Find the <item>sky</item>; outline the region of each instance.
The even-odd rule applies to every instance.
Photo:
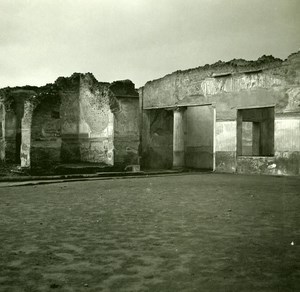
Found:
[[[12,86],[35,85],[39,86],[54,82],[60,76],[69,76],[75,72],[92,72],[99,81],[111,82],[115,80],[130,79],[139,87],[144,85],[147,81],[159,78],[174,71],[197,67],[213,63],[219,60],[228,61],[235,58],[254,60],[265,54],[285,59],[292,53],[300,50],[300,0],[0,0],[0,87]]]

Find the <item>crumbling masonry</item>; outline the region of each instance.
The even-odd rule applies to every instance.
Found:
[[[18,163],[24,168],[52,169],[62,164],[71,163],[90,163],[117,168],[123,170],[129,165],[141,165],[143,169],[160,169],[183,168],[207,169],[221,172],[287,175],[300,175],[300,52],[290,55],[285,61],[269,56],[263,56],[256,61],[234,60],[172,73],[160,79],[147,82],[137,93],[132,82],[128,80],[109,83],[98,82],[91,73],[83,74],[76,73],[67,78],[59,77],[55,83],[40,87],[28,87],[4,88],[0,90],[0,157],[2,161]]]
[[[1,114],[0,118],[2,131],[0,151],[2,161],[18,163],[24,168],[42,168],[50,169],[62,163],[97,163],[98,165],[119,167],[123,169],[127,164],[138,164],[139,131],[138,126],[138,94],[132,82],[128,80],[115,82],[111,84],[98,82],[91,73],[83,74],[76,73],[68,78],[59,77],[54,84],[49,84],[43,87],[33,87],[29,86],[12,88],[5,88],[1,90]]]
[[[300,52],[291,55],[284,61],[268,56],[263,56],[256,61],[234,60],[225,63],[220,61],[214,64],[188,70],[175,72],[160,79],[148,82],[140,90],[140,97],[142,105],[142,162],[144,168],[164,168],[181,167],[207,169],[223,172],[251,173],[285,175],[300,175]]]

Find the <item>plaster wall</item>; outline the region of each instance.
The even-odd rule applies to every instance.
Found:
[[[3,138],[4,138],[3,145],[5,149],[5,161],[11,163],[20,163],[20,156],[21,134],[21,123],[23,112],[23,106],[21,110],[7,109],[5,112],[4,124],[3,129],[4,129]],[[19,104],[18,107],[20,106]]]
[[[60,110],[60,99],[57,95],[56,97],[51,96],[50,98],[45,99],[34,109],[32,118],[31,133],[31,149],[30,153],[31,159],[31,167],[38,167],[47,169],[52,166],[59,163],[61,160],[61,123],[59,114]]]
[[[3,103],[0,103],[0,160],[3,161],[5,160],[5,107]]]
[[[114,120],[112,106],[112,99],[114,98],[109,90],[109,83],[99,83],[91,73],[79,74],[75,73],[69,78],[59,79],[57,83],[60,89],[61,105],[60,109],[61,123],[61,136],[62,140],[61,153],[62,162],[72,163],[75,162],[101,163],[108,165],[113,165],[114,161],[113,144],[113,126]]]
[[[214,128],[214,117],[213,108],[210,106],[200,106],[196,107],[188,107],[186,111],[186,127],[185,150],[185,166],[187,167],[205,169],[213,169],[213,144],[214,136],[213,138]]]
[[[129,165],[134,165],[139,164],[139,102],[138,98],[126,97],[117,98],[121,109],[114,114],[114,158],[115,166],[123,169],[125,167]]]
[[[76,84],[72,85],[68,84],[60,89],[59,94],[61,98],[60,116],[61,120],[61,137],[62,141],[61,148],[61,162],[80,162],[80,154],[78,138],[79,130],[79,87],[76,86],[78,81],[72,81]]]
[[[142,168],[161,169],[171,169],[173,165],[173,110],[156,109],[158,110],[148,110],[143,112],[143,121],[142,148]]]
[[[298,152],[294,150],[293,138],[286,139],[280,132],[278,121],[283,118],[293,114],[295,120],[299,120],[300,112],[300,52],[291,55],[286,61],[267,57],[251,62],[240,60],[235,60],[225,63],[219,62],[215,64],[184,71],[177,71],[160,79],[148,82],[141,91],[144,111],[153,108],[163,108],[175,106],[203,105],[212,104],[216,109],[216,171],[225,172],[267,173],[290,174],[299,174],[299,161]],[[248,108],[269,107],[274,106],[275,131],[274,156],[270,157],[255,157],[237,156],[236,148],[237,140],[237,113],[239,109]],[[296,121],[284,126],[298,135],[299,128]],[[285,145],[285,151],[278,151],[276,147]]]
[[[114,147],[113,143],[114,135],[114,118],[110,106],[110,102],[109,89],[107,84],[99,84],[94,78],[89,75],[81,76],[80,82],[79,101],[79,129],[78,127],[80,146],[80,153],[81,161],[86,162],[92,162],[101,163],[109,165],[114,165],[114,153],[113,151]]]

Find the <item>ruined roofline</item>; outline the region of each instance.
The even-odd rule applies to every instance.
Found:
[[[75,81],[85,77],[90,78],[92,82],[101,86],[106,86],[110,87],[116,84],[123,84],[126,88],[126,86],[133,87],[129,90],[129,94],[116,94],[117,96],[122,97],[138,97],[138,93],[137,93],[133,82],[128,79],[124,80],[120,80],[109,82],[98,81],[91,72],[83,73],[76,72],[69,76],[60,76],[52,83],[47,83],[46,85],[38,86],[34,86],[28,85],[11,87],[11,86],[0,88],[0,92],[8,92],[15,93],[23,91],[30,91],[39,93],[45,90],[46,91],[56,89],[58,90],[60,86],[66,85],[70,82]]]
[[[127,79],[123,80],[117,80],[111,83],[109,88],[114,94],[117,98],[139,98],[139,96],[138,92],[135,87],[135,85],[131,80]]]
[[[145,86],[154,82],[160,81],[164,79],[173,75],[179,74],[183,74],[195,71],[205,72],[214,71],[209,74],[213,77],[223,76],[230,75],[233,73],[245,73],[245,74],[249,73],[258,72],[263,70],[275,68],[282,65],[290,58],[300,53],[299,51],[291,54],[284,60],[274,57],[271,55],[264,55],[260,57],[256,60],[234,59],[226,62],[220,60],[212,64],[207,64],[205,65],[183,70],[178,70],[168,74],[162,77],[148,81],[142,86],[137,90],[139,90],[145,87]]]
[[[41,91],[45,89],[49,89],[54,87],[54,83],[47,83],[47,84],[40,86],[30,86],[32,85],[16,86],[12,87],[8,86],[6,87],[0,88],[0,91],[5,91],[5,90],[13,92],[12,91],[18,92],[16,91]]]

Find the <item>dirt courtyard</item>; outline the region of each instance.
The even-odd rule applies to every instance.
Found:
[[[0,292],[27,291],[150,291],[300,291],[300,252],[300,179],[295,177],[280,177],[213,174],[189,174],[189,175],[73,182],[42,185],[0,188]]]

